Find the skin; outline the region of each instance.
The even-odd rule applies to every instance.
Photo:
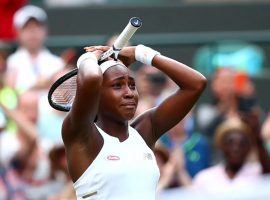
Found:
[[[232,130],[224,136],[222,144],[221,149],[224,155],[225,161],[225,169],[227,174],[230,178],[234,178],[237,173],[245,163],[248,156],[252,147],[250,138],[244,133],[240,133],[242,132],[236,130]]]
[[[104,141],[94,124],[94,120],[98,115],[97,125],[107,133],[112,136],[118,138],[121,143],[128,138],[128,121],[132,119],[136,110],[138,99],[138,93],[136,89],[134,78],[126,67],[118,66],[109,68],[103,75],[96,62],[90,59],[82,63],[79,69],[77,79],[77,93],[71,110],[66,117],[63,123],[62,132],[63,140],[66,148],[69,172],[74,183],[89,166],[96,157],[102,148]],[[152,61],[152,65],[170,77],[181,89],[170,96],[162,103],[156,107],[146,111],[132,121],[131,126],[136,129],[145,141],[148,146],[153,149],[155,143],[159,138],[163,134],[179,122],[188,113],[200,96],[206,85],[206,78],[196,71],[181,63],[164,56],[156,55]],[[119,58],[127,67],[135,61],[135,47],[124,47],[119,54]],[[110,48],[106,46],[96,46],[92,47],[87,47],[85,51],[92,52],[98,59],[103,52]]]
[[[235,81],[235,71],[225,68],[226,69],[221,69],[217,71],[214,77],[211,87],[214,95],[218,102],[217,106],[220,112],[229,116],[235,114],[235,113],[237,109],[237,102],[234,83]]]
[[[47,36],[47,27],[34,19],[30,19],[22,28],[18,29],[17,30],[17,36],[21,46],[22,46],[28,50],[33,57],[35,57],[39,52],[41,48],[43,48],[44,43]]]
[[[261,129],[260,125],[259,116],[255,109],[251,111],[246,113],[241,113],[241,117],[244,122],[249,125],[253,133],[251,138],[257,153],[259,162],[260,162],[262,168],[262,172],[263,174],[267,174],[270,173],[270,157],[265,147],[264,142],[260,134],[261,133]]]

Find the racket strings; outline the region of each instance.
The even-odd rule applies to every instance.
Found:
[[[67,107],[65,106],[71,106],[73,102],[74,98],[76,94],[77,82],[76,83],[77,75],[76,75],[72,77],[63,82],[63,83],[56,88],[56,89],[52,94],[51,98],[54,103],[57,104]]]

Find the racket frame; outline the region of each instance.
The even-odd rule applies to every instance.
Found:
[[[48,93],[48,99],[50,106],[57,110],[66,112],[70,111],[71,107],[72,106],[62,106],[64,105],[54,103],[54,101],[52,99],[53,92],[62,84],[67,80],[74,76],[78,74],[78,68],[75,68],[67,73],[61,77],[56,81],[53,84],[50,88],[49,92]]]

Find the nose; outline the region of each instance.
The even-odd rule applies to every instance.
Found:
[[[231,152],[235,153],[236,154],[237,154],[242,150],[238,147],[240,146],[232,145],[231,148]]]
[[[124,98],[133,98],[134,96],[134,91],[130,89],[131,88],[127,85],[125,88],[124,94]]]

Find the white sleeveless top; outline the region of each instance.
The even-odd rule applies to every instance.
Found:
[[[77,199],[82,200],[86,199],[87,200],[155,200],[156,193],[156,189],[160,174],[155,157],[151,149],[147,146],[145,142],[138,132],[129,125],[129,136],[125,141],[121,142],[115,137],[110,136],[98,127],[97,127],[104,140],[104,144],[100,152],[92,163],[74,184],[76,192]]]

